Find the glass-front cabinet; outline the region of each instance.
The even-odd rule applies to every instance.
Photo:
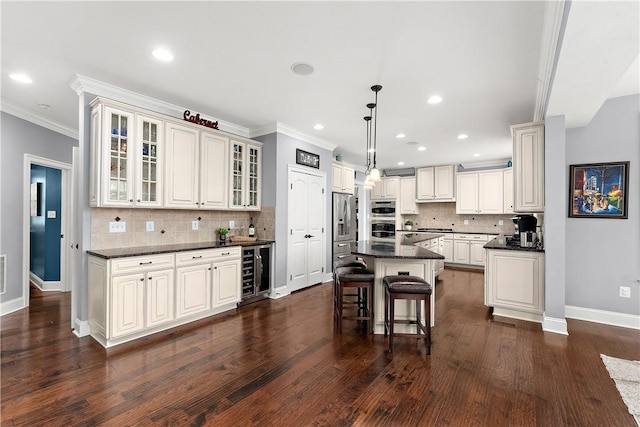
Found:
[[[231,164],[230,209],[256,210],[260,210],[261,206],[261,146],[232,139],[231,142]]]
[[[104,107],[104,118],[103,141],[109,141],[103,152],[108,162],[109,173],[105,180],[102,195],[102,206],[127,206],[133,203],[133,195],[132,178],[133,172],[130,142],[133,137],[132,133],[135,114],[106,107]]]
[[[163,127],[162,121],[138,115],[137,114],[136,119],[138,127],[137,140],[137,149],[138,159],[136,163],[136,204],[148,207],[162,207],[162,164],[160,156],[163,147],[161,146]]]

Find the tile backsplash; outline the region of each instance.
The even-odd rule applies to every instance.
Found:
[[[167,244],[204,242],[217,240],[218,236],[215,230],[221,227],[228,228],[230,219],[235,222],[235,228],[231,230],[229,235],[248,235],[248,229],[252,217],[256,230],[256,234],[259,239],[266,239],[273,240],[275,236],[275,207],[262,207],[261,211],[257,212],[231,211],[203,211],[155,209],[143,209],[93,208],[91,226],[91,249],[106,249],[123,247],[156,246]],[[126,222],[126,233],[109,233],[109,223],[115,220],[116,216],[120,218],[120,222]],[[146,231],[146,221],[154,221],[154,231]],[[192,221],[198,221],[198,230],[192,230]]]
[[[473,232],[507,234],[512,234],[515,229],[512,220],[513,214],[489,215],[460,215],[456,214],[456,204],[453,202],[444,202],[440,203],[422,203],[418,204],[418,215],[403,215],[402,223],[408,219],[414,222],[413,228],[450,228],[457,232]],[[503,225],[499,226],[499,220],[503,220]],[[464,220],[468,220],[468,224],[464,224]]]

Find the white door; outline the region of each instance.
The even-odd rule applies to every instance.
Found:
[[[310,285],[322,282],[324,274],[325,255],[324,246],[325,235],[324,230],[325,192],[324,193],[325,179],[324,175],[309,174],[296,170],[289,170],[288,220],[289,224],[288,267],[289,290],[293,291],[301,289]]]

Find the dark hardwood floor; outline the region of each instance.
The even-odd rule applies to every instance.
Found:
[[[635,426],[600,358],[600,354],[640,360],[640,332],[568,319],[569,337],[542,332],[540,325],[508,319],[493,319],[483,301],[483,273],[446,269],[437,285],[436,319],[431,356],[426,356],[424,346],[413,339],[396,338],[394,355],[387,354],[383,336],[369,336],[358,330],[355,322],[345,322],[342,336],[333,331],[331,283],[322,284],[278,300],[265,300],[242,307],[235,311],[106,350],[90,337],[78,338],[70,332],[69,294],[32,292],[31,307],[1,318],[1,426],[188,425],[242,426],[247,425],[284,426],[486,426]]]

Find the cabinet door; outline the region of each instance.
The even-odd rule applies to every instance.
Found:
[[[246,187],[246,204],[245,209],[258,210],[262,207],[261,206],[261,147],[247,144],[247,164]]]
[[[513,204],[514,199],[513,186],[513,169],[510,168],[503,171],[503,211],[505,214],[514,212],[514,208]]]
[[[162,187],[163,177],[162,164],[163,166],[163,151],[164,147],[163,142],[163,121],[145,117],[141,115],[136,116],[137,125],[136,142],[135,147],[136,171],[136,206],[153,208],[162,207],[163,203],[163,191]]]
[[[434,167],[428,167],[424,168],[418,168],[416,171],[416,196],[418,200],[433,200],[435,196],[435,191],[434,193],[435,185],[435,172]]]
[[[514,208],[515,212],[544,212],[544,123],[536,123],[523,125],[512,126],[513,146]]]
[[[106,174],[107,169],[103,169],[101,166],[102,156],[101,148],[102,122],[102,111],[100,106],[92,109],[91,119],[91,123],[90,168],[89,199],[90,206],[95,207],[101,205],[101,199],[100,197],[102,174]]]
[[[200,192],[199,197],[200,207],[204,209],[228,209],[228,162],[229,142],[228,138],[204,132],[200,134]]]
[[[484,245],[487,243],[483,241],[481,242],[470,242],[470,247],[469,254],[470,252],[470,257],[469,264],[475,265],[484,266],[485,260],[485,252]]]
[[[165,207],[174,208],[197,209],[199,205],[198,191],[199,171],[198,155],[199,157],[198,131],[172,123],[167,123],[165,178]]]
[[[373,187],[371,191],[371,199],[373,200],[377,200],[384,199],[384,188],[383,181],[376,183]]]
[[[499,214],[503,212],[503,172],[499,170],[498,171],[484,172],[478,173],[478,212],[484,214]]]
[[[176,270],[177,289],[176,302],[177,312],[175,317],[180,318],[211,309],[211,282],[212,272],[211,263],[205,263],[190,266],[178,267]]]
[[[355,190],[355,172],[353,168],[348,167],[344,166],[343,169],[343,179],[342,177],[343,185],[343,192],[349,194],[354,194]]]
[[[399,178],[384,178],[382,182],[384,188],[383,193],[384,191],[384,199],[397,199],[399,194]]]
[[[230,172],[231,185],[230,186],[230,193],[229,208],[233,209],[254,210],[259,210],[261,206],[261,146],[249,144],[239,141],[231,140],[230,146],[231,152],[230,159],[231,163]]]
[[[469,241],[457,240],[453,240],[454,246],[453,255],[454,257],[453,262],[463,264],[470,264],[470,258]]]
[[[489,295],[487,299],[488,305],[533,313],[542,314],[544,307],[544,254],[520,251],[497,251],[489,250],[487,264],[485,273],[487,277]]]
[[[440,200],[451,199],[455,198],[454,189],[454,169],[453,165],[447,165],[443,166],[438,166],[434,168],[434,199]]]
[[[332,167],[332,192],[342,192],[344,187],[343,184],[343,169],[341,165],[333,164]]]
[[[213,268],[213,307],[218,307],[227,304],[236,303],[241,300],[240,260],[233,260],[214,263]]]
[[[148,272],[146,282],[146,327],[152,327],[174,320],[174,269],[163,270]]]
[[[457,214],[476,214],[478,210],[478,174],[475,173],[457,174],[457,188],[456,211]]]
[[[453,262],[453,240],[447,239],[445,239],[444,242],[443,252],[442,255],[444,255],[445,259],[443,260],[446,262]]]
[[[118,207],[133,206],[133,168],[132,155],[135,151],[130,144],[133,136],[134,114],[105,106],[102,127],[103,162],[103,183],[101,187],[102,195],[102,206]]]
[[[144,286],[145,278],[143,273],[112,277],[111,284],[111,331],[109,339],[137,332],[142,331],[144,327]]]
[[[400,214],[417,214],[418,212],[416,201],[416,192],[415,185],[416,181],[415,178],[400,178],[400,203],[399,201],[400,208]]]

